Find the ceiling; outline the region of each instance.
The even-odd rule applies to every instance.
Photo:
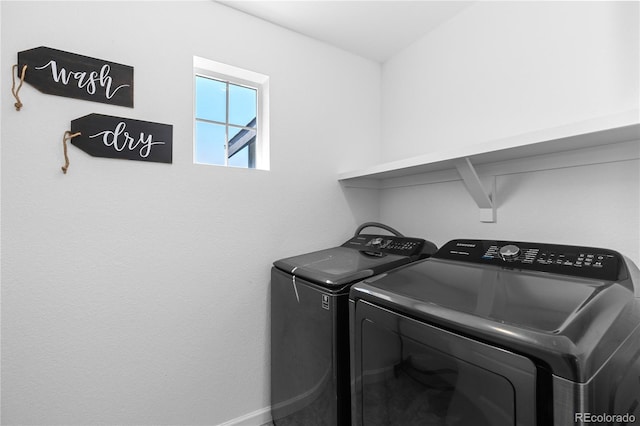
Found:
[[[334,0],[304,0],[274,1],[218,0],[218,2],[235,9],[356,54],[382,63],[424,35],[452,17],[474,2],[471,1],[430,1],[424,0],[402,1],[364,0],[338,1]]]

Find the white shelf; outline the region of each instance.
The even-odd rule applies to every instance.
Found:
[[[455,170],[460,160],[467,159],[475,166],[483,164],[494,163],[547,154],[551,154],[579,149],[603,146],[629,141],[640,140],[640,111],[635,109],[624,113],[519,135],[512,137],[480,143],[461,148],[440,151],[405,159],[376,165],[365,169],[341,173],[337,180],[347,184],[362,180],[381,180],[434,172],[450,169]]]
[[[344,186],[376,189],[410,185],[420,182],[431,183],[452,180],[462,180],[468,192],[477,204],[482,222],[496,222],[495,187],[496,165],[503,165],[502,170],[515,168],[521,173],[522,160],[533,156],[544,163],[543,168],[595,163],[640,158],[640,111],[636,109],[619,114],[486,142],[460,148],[435,152],[411,158],[381,164],[364,169],[340,174],[338,178]],[[476,169],[484,171],[490,177],[488,190],[483,184]],[[558,160],[562,153],[567,153],[572,159]],[[588,150],[590,155],[582,155]],[[505,169],[504,164],[512,165]]]

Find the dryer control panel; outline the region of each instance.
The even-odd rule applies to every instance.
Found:
[[[525,242],[495,241],[488,240],[452,240],[444,245],[433,257],[481,264],[485,264],[569,275],[604,280],[618,280],[622,258],[618,252],[606,249],[589,247]]]
[[[382,256],[385,254],[391,254],[410,257],[418,257],[424,254],[426,256],[433,254],[436,250],[435,245],[423,239],[406,237],[366,234],[359,234],[350,239],[341,246],[345,247],[352,248],[373,256]],[[433,249],[429,250],[432,245]]]

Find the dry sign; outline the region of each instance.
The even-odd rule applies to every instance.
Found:
[[[91,114],[71,121],[71,132],[78,135],[71,140],[72,144],[91,155],[97,157],[102,157],[166,163],[172,163],[172,125],[144,121],[98,114]]]

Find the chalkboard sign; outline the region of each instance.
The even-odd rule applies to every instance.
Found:
[[[172,125],[130,119],[97,114],[91,114],[71,121],[71,133],[81,133],[70,141],[73,145],[93,156],[100,157],[167,163],[172,163]]]
[[[24,65],[28,65],[24,80],[43,93],[110,104],[129,107],[133,107],[133,67],[103,60],[83,56],[46,47],[39,47],[18,53],[18,75],[22,70]]]

